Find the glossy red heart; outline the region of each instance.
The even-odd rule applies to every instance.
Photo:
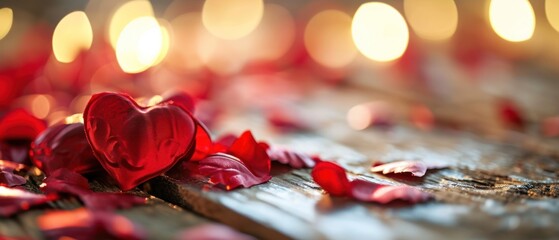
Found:
[[[84,122],[86,135],[96,157],[104,168],[117,182],[122,190],[129,190],[150,179],[167,171],[181,159],[192,154],[195,145],[196,125],[190,114],[180,107],[167,102],[163,102],[155,106],[149,107],[141,107],[128,95],[113,93],[99,93],[92,96],[86,107],[84,114]]]

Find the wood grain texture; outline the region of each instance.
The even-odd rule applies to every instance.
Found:
[[[443,133],[418,133],[411,129],[401,128],[400,133],[379,137],[373,135],[386,133],[368,133],[360,137],[368,139],[369,150],[363,148],[358,152],[317,135],[293,135],[272,139],[278,143],[282,143],[300,151],[315,153],[339,163],[347,169],[351,177],[387,184],[406,184],[416,186],[434,194],[435,200],[424,204],[410,205],[395,203],[385,205],[361,203],[345,198],[334,198],[327,195],[312,181],[309,170],[292,170],[282,166],[274,165],[274,176],[270,182],[247,189],[241,189],[227,192],[205,184],[200,180],[176,175],[161,177],[150,182],[152,194],[166,200],[264,239],[290,238],[295,239],[402,239],[413,238],[430,239],[468,238],[497,239],[550,238],[556,236],[559,232],[553,225],[559,220],[557,168],[559,161],[555,155],[508,144],[502,144],[464,134],[447,136]],[[388,161],[412,159],[444,161],[450,164],[450,168],[428,172],[422,179],[394,178],[368,172],[369,165],[375,160]]]

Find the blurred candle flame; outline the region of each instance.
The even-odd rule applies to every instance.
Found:
[[[1,8],[0,11],[0,40],[4,38],[9,32],[12,26],[13,22],[13,13],[12,9],[8,8]]]
[[[117,61],[124,72],[131,73],[138,73],[144,71],[150,67],[159,63],[165,56],[168,50],[169,44],[169,35],[166,29],[161,26],[155,18],[151,17],[140,17],[130,22],[122,31],[117,41],[116,50]]]
[[[557,31],[559,31],[559,0],[546,0],[545,5],[545,10],[547,17],[548,20],[551,26]]]
[[[118,8],[113,15],[110,21],[108,29],[109,33],[108,34],[111,45],[116,49],[118,40],[120,35],[123,30],[129,23],[138,18],[143,17],[154,17],[153,7],[149,1],[145,0],[136,0],[134,1],[130,1],[125,3]]]
[[[60,20],[55,29],[53,35],[52,45],[55,58],[60,62],[67,63],[74,61],[80,52],[81,51],[89,49],[91,47],[93,39],[93,34],[90,22],[84,11],[76,11],[70,13]]]
[[[259,24],[262,18],[264,9],[264,5],[262,0],[237,0],[233,1],[205,0],[202,11],[202,21],[207,30],[212,34],[220,38],[232,40],[241,38],[252,32]]]
[[[520,42],[528,40],[532,37],[535,29],[535,18],[534,11],[528,0],[491,0],[489,7],[489,18],[491,26],[497,35],[505,40],[512,42]]]
[[[411,27],[418,36],[427,40],[437,41],[449,39],[453,35],[456,30],[458,22],[458,13],[456,5],[453,0],[424,0],[420,1],[414,0],[404,0],[404,11],[407,19]]]
[[[389,5],[381,2],[369,2],[361,5],[355,13],[352,24],[352,34],[355,45],[360,52],[368,58],[376,61],[385,62],[394,60],[402,56],[407,47],[409,39],[409,34],[408,27],[402,15],[396,9]]]
[[[351,33],[351,17],[347,14],[338,10],[325,10],[313,16],[306,26],[305,30],[304,39],[305,45],[311,57],[317,62],[327,67],[336,68],[344,67],[353,61],[357,52],[353,44]]]

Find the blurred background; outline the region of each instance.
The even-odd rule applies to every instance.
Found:
[[[51,124],[82,112],[91,94],[101,91],[127,92],[146,105],[155,104],[172,91],[183,91],[192,95],[198,103],[196,115],[209,125],[232,114],[262,115],[270,126],[281,129],[313,129],[318,131],[335,120],[354,130],[389,126],[401,121],[426,131],[436,126],[494,134],[504,129],[547,137],[559,136],[559,0],[399,0],[387,1],[265,0],[148,1],[82,0],[30,1],[0,0],[0,114],[20,107]]]

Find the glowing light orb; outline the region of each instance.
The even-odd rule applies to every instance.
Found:
[[[52,44],[54,57],[60,62],[67,63],[74,61],[75,59],[81,51],[89,49],[91,47],[93,39],[93,34],[91,25],[87,16],[83,11],[76,11],[71,13],[70,13],[60,20],[55,29],[53,35]]]
[[[111,45],[116,49],[117,42],[120,35],[123,30],[129,23],[135,19],[142,17],[154,17],[153,7],[149,1],[145,0],[137,0],[133,1],[129,1],[120,6],[114,13],[109,21],[108,34]]]
[[[491,0],[489,7],[489,17],[490,23],[493,29],[498,36],[510,42],[520,42],[528,40],[532,37],[535,29],[535,17],[533,9],[530,3],[526,0]]]
[[[359,51],[368,58],[376,61],[385,62],[394,60],[402,56],[407,47],[409,39],[409,32],[408,27],[402,15],[394,8],[388,4],[377,2],[370,2],[361,5],[355,13],[352,24],[352,34],[354,43]]]
[[[453,0],[423,0],[419,1],[415,0],[404,0],[404,11],[407,19],[411,27],[417,35],[423,39],[437,41],[449,39],[453,35],[456,30],[458,22],[458,13],[456,5]]]
[[[203,7],[202,14],[202,18],[203,24],[210,33],[218,37],[225,39],[239,39],[251,33],[259,24],[262,18],[264,9],[264,5],[262,0],[230,0],[226,1],[214,0],[206,0]]]
[[[1,8],[0,11],[0,40],[4,38],[9,32],[12,26],[13,22],[13,13],[12,9],[8,8]]]

